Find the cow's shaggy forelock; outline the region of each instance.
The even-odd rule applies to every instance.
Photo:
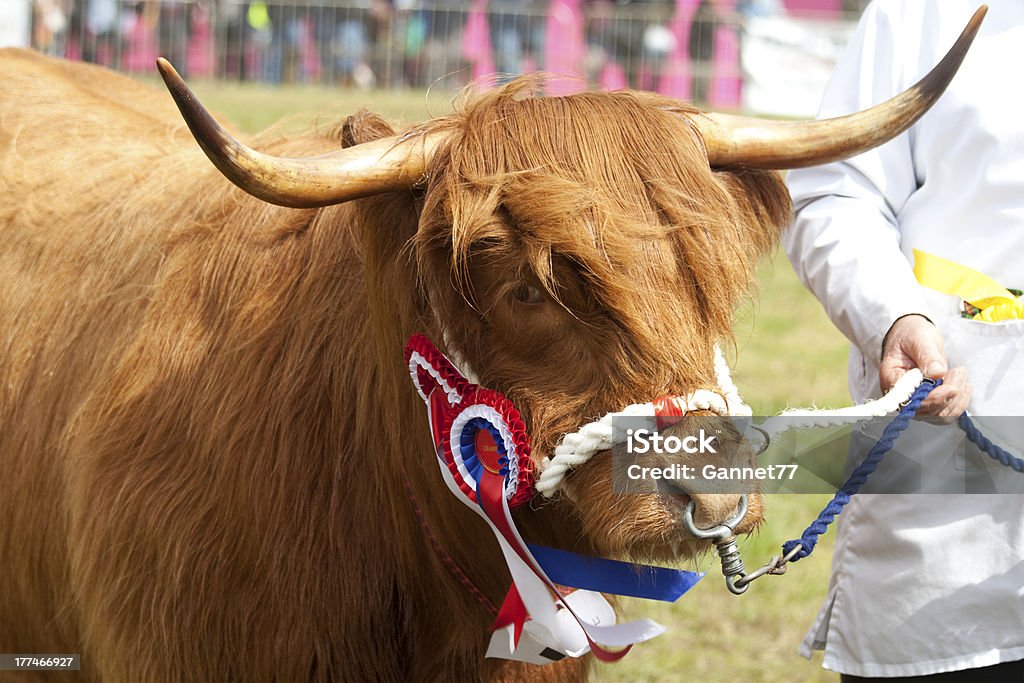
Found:
[[[561,434],[611,410],[668,393],[682,394],[699,387],[713,387],[713,342],[729,339],[734,308],[751,283],[753,267],[789,218],[789,198],[776,174],[715,172],[708,167],[701,144],[686,118],[699,114],[665,98],[641,93],[587,94],[558,98],[530,97],[538,81],[529,77],[497,91],[476,96],[452,119],[431,124],[452,134],[433,162],[415,246],[419,274],[436,317],[450,326],[455,342],[485,382],[508,392],[541,427],[535,435],[542,452],[549,451]],[[525,284],[544,289],[548,300],[539,306],[518,304],[514,294]]]
[[[612,408],[712,383],[711,344],[728,332],[732,307],[786,216],[788,201],[776,175],[711,172],[679,106],[652,96],[624,95],[531,100],[522,84],[474,98],[459,114],[427,125],[454,133],[431,167],[427,187],[318,210],[272,208],[229,185],[202,156],[168,101],[161,104],[152,91],[105,71],[5,52],[6,87],[18,97],[0,100],[1,193],[0,310],[0,458],[0,652],[82,652],[84,667],[111,680],[470,680],[493,676],[533,680],[581,675],[586,664],[574,660],[538,670],[483,658],[491,615],[473,599],[430,547],[404,488],[407,481],[437,539],[492,602],[499,603],[510,580],[488,530],[441,485],[424,412],[402,362],[402,346],[412,332],[425,332],[441,346],[445,329],[485,383],[508,394],[526,414],[540,455],[561,435]],[[531,541],[594,552],[609,538],[656,539],[667,513],[652,502],[611,497],[598,466],[575,473],[577,499],[517,515]],[[267,134],[253,144],[272,153],[305,156],[391,134],[378,117],[363,113],[330,130],[289,139]],[[553,296],[544,304],[525,306],[514,295],[523,282],[539,284]]]

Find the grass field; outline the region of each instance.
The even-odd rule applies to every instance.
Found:
[[[708,558],[699,564],[710,571],[708,577],[675,605],[627,600],[619,617],[649,616],[668,626],[669,633],[639,647],[617,665],[596,665],[597,681],[666,681],[697,680],[709,683],[729,681],[836,681],[837,677],[820,669],[820,656],[811,664],[797,657],[796,650],[826,591],[832,546],[831,536],[824,536],[813,557],[791,566],[787,576],[762,578],[739,598],[727,592],[716,564]],[[802,288],[784,255],[775,255],[760,266],[758,290],[738,314],[736,382],[757,415],[772,414],[788,406],[846,406],[846,342],[826,319],[817,302]],[[273,89],[254,86],[196,83],[193,88],[208,105],[248,131],[260,130],[288,114],[312,114],[312,119],[344,115],[364,106],[393,120],[410,123],[449,111],[447,93],[352,92],[298,87]],[[767,523],[741,546],[749,569],[759,565],[777,550],[782,541],[797,537],[829,498],[823,495],[775,495],[767,501]]]

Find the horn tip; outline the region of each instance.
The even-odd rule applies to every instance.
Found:
[[[163,57],[157,57],[156,64],[157,69],[165,83],[169,88],[173,82],[174,83],[182,81],[180,75],[171,63]]]
[[[975,11],[964,30],[964,34],[970,36],[971,40],[976,35],[989,9],[987,4],[982,4]]]

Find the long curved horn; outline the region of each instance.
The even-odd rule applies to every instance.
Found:
[[[821,121],[779,122],[715,113],[694,116],[692,122],[703,137],[711,167],[740,167],[756,169],[792,169],[827,163],[847,158],[882,144],[900,134],[916,122],[940,97],[957,71],[973,40],[987,11],[987,6],[982,5],[974,14],[957,41],[936,67],[912,87],[888,101],[861,112]]]
[[[207,156],[226,177],[248,193],[273,204],[299,208],[318,207],[385,192],[409,188],[423,177],[428,159],[444,136],[438,134],[406,137],[390,137],[310,158],[289,158],[275,157],[258,152],[235,140],[206,110],[167,60],[158,58],[157,66],[164,81],[192,133]]]

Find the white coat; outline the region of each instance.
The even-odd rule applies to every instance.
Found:
[[[943,99],[910,130],[884,146],[845,162],[790,173],[788,179],[798,216],[782,241],[798,274],[852,344],[849,371],[851,394],[858,403],[879,395],[878,367],[883,336],[899,316],[917,312],[932,318],[944,335],[950,367],[967,366],[973,391],[969,412],[980,417],[1024,414],[1024,320],[983,323],[958,317],[959,300],[919,286],[912,270],[914,248],[961,263],[986,274],[1009,288],[1024,289],[1024,1],[986,0],[991,8],[974,45]],[[857,495],[840,517],[829,594],[800,651],[824,649],[824,667],[844,673],[872,677],[918,676],[1024,659],[1024,496],[996,493],[980,495]],[[827,89],[819,116],[826,118],[859,110],[886,100],[924,76],[952,44],[981,0],[883,0],[869,6]],[[1024,416],[1010,423],[1001,422],[1004,439],[1018,455],[1024,448]],[[934,455],[944,465],[964,468],[963,452]],[[1024,477],[1005,468],[995,476]]]

